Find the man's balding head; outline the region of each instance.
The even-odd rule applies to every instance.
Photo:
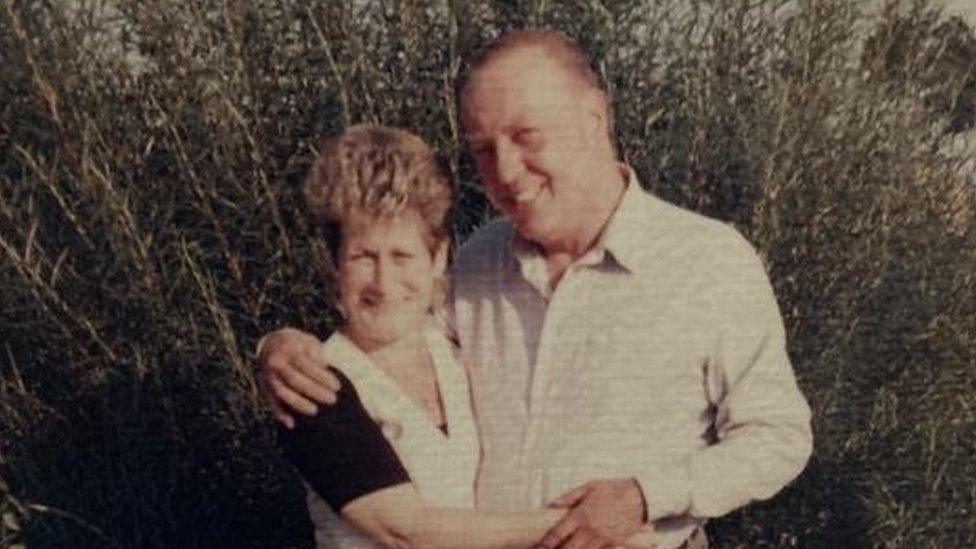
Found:
[[[508,55],[525,50],[537,50],[539,54],[553,61],[555,66],[563,70],[580,92],[592,93],[597,95],[604,106],[609,140],[613,143],[613,119],[610,99],[599,76],[593,69],[587,55],[577,42],[561,32],[549,29],[521,29],[508,32],[485,48],[472,62],[467,75],[462,83],[459,96],[463,105],[471,91],[472,85],[476,83],[478,74],[485,68]]]
[[[539,48],[572,76],[574,80],[586,87],[605,93],[604,87],[597,74],[592,68],[586,54],[576,42],[564,34],[557,31],[545,29],[523,29],[506,33],[486,48],[471,64],[470,72],[474,74],[497,58],[516,50],[527,48]]]

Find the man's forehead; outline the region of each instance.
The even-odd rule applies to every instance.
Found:
[[[467,142],[474,143],[491,140],[493,136],[478,124],[476,120],[468,120],[464,124],[463,137]],[[517,129],[530,125],[530,121],[524,117],[520,117],[497,129],[502,133],[510,133]]]
[[[505,109],[504,125],[506,129],[530,123],[545,111],[564,108],[567,96],[575,87],[569,81],[567,71],[557,63],[545,57],[534,56],[521,58],[508,58],[491,61],[474,73],[462,97],[462,120],[467,138],[471,140],[479,137],[479,123],[482,118],[493,118],[499,114],[498,109]]]
[[[540,47],[525,47],[508,52],[501,53],[496,57],[486,61],[472,73],[469,91],[475,91],[479,89],[518,87],[526,83],[562,85],[571,76],[568,70],[556,57]]]

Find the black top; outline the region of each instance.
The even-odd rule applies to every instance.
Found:
[[[317,415],[313,417],[297,415],[294,429],[281,429],[281,438],[286,456],[298,469],[308,483],[330,506],[337,514],[348,503],[360,497],[387,487],[410,482],[410,478],[394,450],[382,433],[379,426],[366,412],[351,381],[337,369],[330,367],[331,372],[342,382],[335,405],[321,407]]]

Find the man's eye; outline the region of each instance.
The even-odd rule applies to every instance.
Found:
[[[542,135],[540,131],[534,128],[525,128],[516,131],[513,137],[517,143],[525,145],[533,145],[541,143]]]
[[[481,144],[479,145],[475,145],[471,147],[471,151],[474,156],[478,157],[482,157],[491,154],[492,150],[492,146],[489,144]]]

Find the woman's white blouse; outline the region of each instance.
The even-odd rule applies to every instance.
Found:
[[[340,370],[353,384],[367,413],[378,424],[423,498],[435,506],[474,507],[474,486],[479,457],[479,445],[471,407],[469,385],[465,371],[455,358],[452,345],[440,330],[432,328],[425,333],[444,407],[448,436],[432,423],[425,411],[404,394],[384,371],[372,363],[368,356],[346,337],[337,331],[322,345],[321,351],[329,364]],[[335,514],[328,505],[312,490],[308,489],[308,508],[315,527],[317,548],[373,548],[377,545]]]

